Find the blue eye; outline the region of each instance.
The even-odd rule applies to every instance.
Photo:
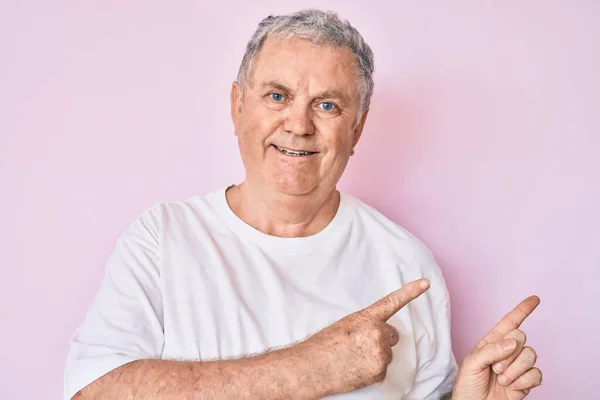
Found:
[[[322,109],[326,111],[330,111],[337,107],[334,104],[326,102],[322,103],[319,104],[319,105]]]
[[[284,98],[284,96],[278,93],[272,93],[269,95],[271,98],[271,99],[278,102],[283,100]]]

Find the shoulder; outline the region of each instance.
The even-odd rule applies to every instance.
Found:
[[[360,200],[348,194],[344,194],[347,201],[353,204],[355,224],[358,224],[360,229],[364,230],[363,234],[369,235],[367,237],[388,245],[399,246],[403,251],[407,251],[419,259],[423,258],[426,259],[432,257],[432,253],[423,241],[403,227],[391,220],[380,211]]]
[[[355,224],[357,229],[362,230],[361,234],[370,242],[370,245],[375,246],[378,250],[391,253],[413,265],[417,264],[421,268],[430,272],[434,275],[442,275],[432,252],[429,248],[423,241],[403,227],[391,220],[380,211],[360,200],[348,194],[344,194],[347,200],[353,203]]]
[[[138,214],[124,234],[124,238],[130,235],[142,234],[153,237],[159,243],[160,237],[170,232],[181,231],[212,223],[211,219],[216,218],[216,200],[217,192],[212,192],[201,196],[196,196],[181,200],[173,200],[155,203]]]

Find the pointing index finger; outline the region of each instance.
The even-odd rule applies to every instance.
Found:
[[[534,295],[527,298],[521,302],[511,311],[502,318],[498,323],[484,338],[477,347],[479,348],[489,342],[500,340],[511,331],[520,327],[520,326],[525,320],[537,307],[540,303],[540,298]]]
[[[429,289],[430,285],[428,279],[418,279],[403,286],[399,289],[390,293],[370,306],[362,311],[369,314],[372,316],[380,319],[386,321],[407,304]]]

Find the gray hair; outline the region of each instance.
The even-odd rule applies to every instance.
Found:
[[[240,86],[240,96],[242,96],[246,87],[251,87],[253,70],[258,55],[266,39],[271,35],[286,39],[297,38],[311,41],[313,45],[329,46],[336,48],[349,48],[355,56],[358,76],[359,110],[358,119],[369,106],[374,86],[373,76],[374,68],[374,59],[373,52],[360,33],[345,20],[340,19],[336,13],[329,11],[324,11],[312,9],[308,9],[286,15],[274,16],[268,16],[260,22],[257,29],[248,43],[238,73],[237,80]]]

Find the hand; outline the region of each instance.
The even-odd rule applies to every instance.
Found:
[[[389,294],[368,307],[345,317],[319,332],[305,341],[296,345],[308,359],[312,361],[311,365],[319,376],[318,381],[324,389],[324,395],[328,395],[353,391],[372,384],[383,381],[386,375],[388,365],[392,359],[392,347],[398,343],[399,337],[397,330],[385,322],[408,303],[422,294],[429,288],[429,282],[425,279],[420,279],[412,282]]]
[[[459,370],[451,400],[520,400],[527,396],[531,389],[541,384],[542,374],[540,370],[534,367],[537,357],[536,352],[530,347],[525,346],[526,336],[519,328],[522,323],[535,309],[540,304],[540,299],[536,296],[531,296],[523,301],[500,321],[478,344],[471,354],[464,361]]]

